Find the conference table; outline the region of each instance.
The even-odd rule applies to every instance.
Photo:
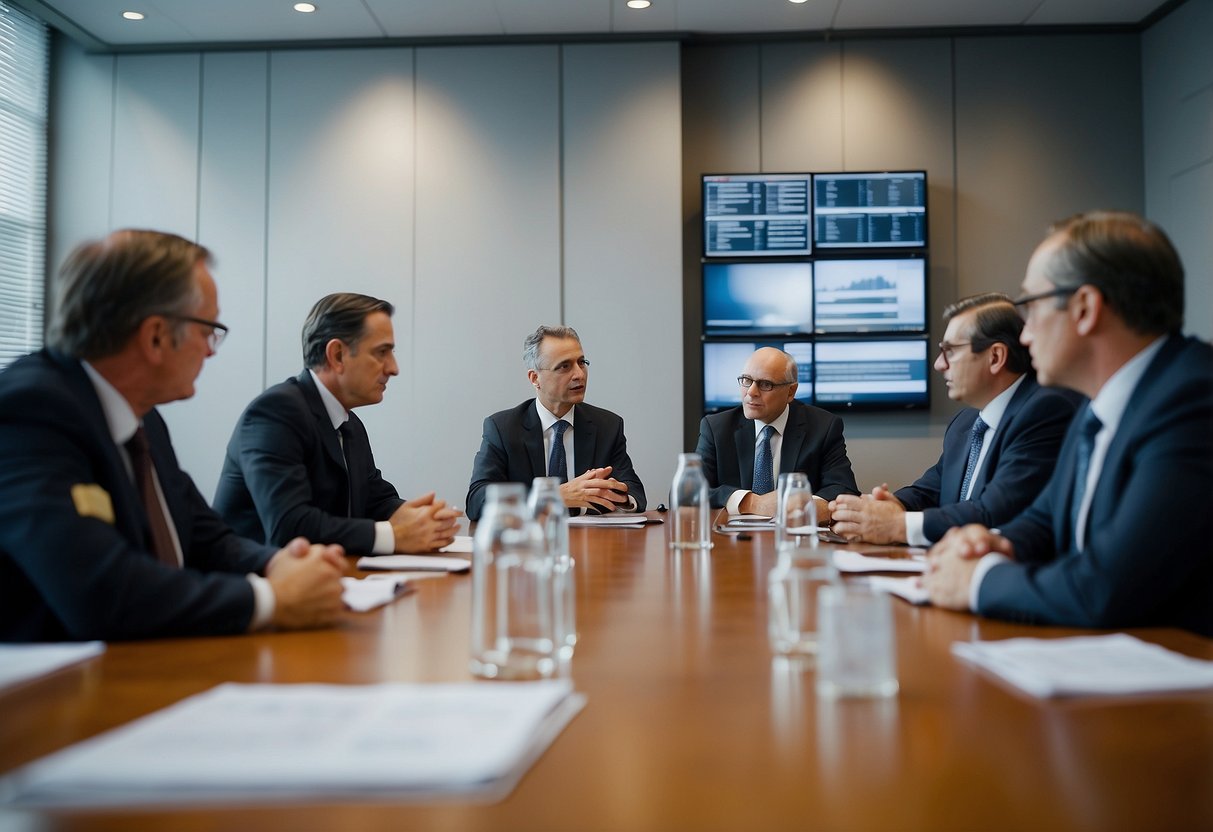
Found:
[[[951,655],[952,642],[1020,636],[1059,637],[1085,631],[1011,624],[893,601],[900,693],[883,700],[831,699],[815,695],[814,671],[772,656],[767,641],[766,577],[776,561],[772,535],[758,531],[746,539],[716,534],[711,552],[672,552],[662,524],[638,529],[572,529],[580,640],[567,673],[588,702],[506,797],[494,803],[454,797],[418,801],[387,797],[148,808],[16,810],[0,807],[0,828],[43,830],[245,829],[652,830],[1025,830],[1213,830],[1213,697],[1207,692],[1113,698],[1033,699]],[[0,773],[225,682],[355,684],[471,681],[468,666],[471,578],[465,574],[418,581],[415,591],[371,613],[348,613],[334,630],[110,644],[103,655],[0,695]],[[1213,641],[1177,629],[1142,629],[1132,634],[1190,656],[1213,660]]]

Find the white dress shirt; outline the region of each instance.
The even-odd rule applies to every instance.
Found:
[[[786,406],[777,418],[768,423],[754,420],[755,443],[755,458],[757,454],[757,447],[761,440],[761,432],[769,424],[774,430],[770,440],[772,461],[772,482],[777,484],[780,472],[780,463],[783,437],[791,408]],[[726,503],[726,509],[730,515],[740,514],[740,504],[745,497],[753,492],[749,490],[739,489],[731,494]]]

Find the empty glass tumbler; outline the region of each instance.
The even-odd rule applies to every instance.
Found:
[[[537,477],[533,481],[529,499],[529,510],[532,517],[541,527],[552,563],[553,610],[557,656],[561,659],[571,658],[577,639],[575,609],[575,586],[573,570],[574,564],[569,548],[568,512],[560,493],[560,479],[553,477]]]
[[[712,547],[710,522],[711,514],[708,485],[702,467],[701,456],[693,453],[681,453],[671,489],[671,504],[668,522],[670,526],[670,547],[678,549],[694,549],[705,550]]]
[[[503,483],[488,486],[485,511],[476,531],[473,544],[471,657],[470,668],[473,675],[493,679],[536,679],[551,677],[556,667],[555,621],[552,582],[552,560],[541,527],[531,516],[526,504],[526,490],[523,484]]]

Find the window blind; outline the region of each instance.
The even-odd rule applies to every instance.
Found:
[[[42,344],[45,307],[45,286],[49,36],[45,24],[0,0],[0,368]]]

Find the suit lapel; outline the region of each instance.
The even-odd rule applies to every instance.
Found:
[[[748,490],[752,488],[755,450],[755,430],[753,421],[742,416],[734,432],[734,441],[737,452],[741,488]]]
[[[797,462],[800,458],[802,447],[807,437],[807,430],[804,425],[803,412],[789,403],[789,413],[782,439],[779,473],[788,473],[796,471]],[[810,486],[820,486],[819,482]],[[753,453],[753,444],[751,444],[751,453]]]
[[[543,430],[536,409],[536,403],[532,400],[524,409],[521,421],[523,432],[522,438],[532,473],[532,477],[546,476],[547,466],[544,454]]]
[[[574,461],[575,471],[570,472],[574,478],[592,467],[595,459],[596,441],[596,426],[587,409],[583,408],[577,412],[574,425]]]
[[[344,471],[346,466],[345,456],[331,420],[309,371],[305,369],[296,379],[305,401],[314,421],[323,446],[330,459]]]
[[[969,408],[959,418],[956,425],[958,435],[954,452],[948,456],[941,474],[940,489],[940,502],[944,504],[960,501],[960,491],[967,466],[972,435],[972,427],[979,413],[977,409]],[[971,491],[974,497],[978,492],[978,485],[976,483]],[[982,467],[988,468],[988,463]]]
[[[988,437],[990,444],[980,470],[977,472],[969,499],[975,499],[980,495],[989,479],[989,474],[996,469],[1004,440],[1011,429],[1017,414],[1027,400],[1038,387],[1037,382],[1029,376],[1025,376],[1006,408],[993,435]]]

